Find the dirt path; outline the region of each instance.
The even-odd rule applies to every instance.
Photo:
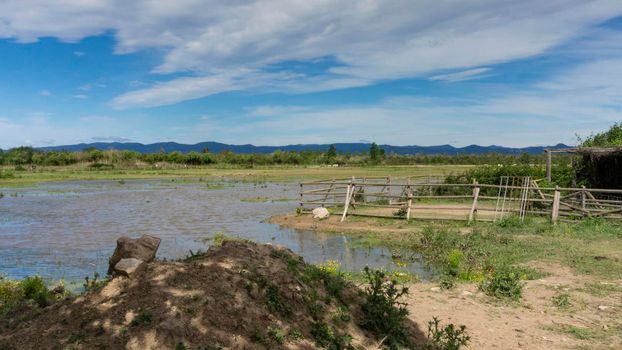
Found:
[[[622,281],[617,281],[617,292],[610,292],[612,285],[589,280],[584,277],[573,275],[571,271],[560,268],[550,268],[552,275],[544,279],[526,282],[521,303],[501,303],[479,292],[475,284],[462,284],[451,290],[440,290],[435,284],[421,283],[410,286],[411,291],[408,301],[412,320],[419,325],[421,329],[425,329],[427,321],[436,316],[445,323],[464,324],[472,338],[470,349],[622,349],[622,306],[620,302],[622,295]],[[560,308],[553,303],[554,297],[564,294],[568,295],[570,305],[566,308]]]

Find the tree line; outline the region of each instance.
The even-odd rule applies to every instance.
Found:
[[[18,147],[6,151],[0,150],[0,165],[25,166],[33,165],[42,166],[63,166],[88,163],[97,167],[143,163],[151,165],[162,163],[193,165],[228,164],[246,166],[281,165],[320,165],[324,164],[345,166],[384,165],[413,165],[420,164],[424,165],[445,164],[451,165],[482,164],[543,164],[545,160],[544,155],[486,153],[488,154],[432,155],[423,154],[409,155],[388,154],[373,142],[368,152],[352,153],[341,153],[332,145],[325,151],[278,151],[268,154],[240,154],[229,151],[213,153],[206,149],[202,152],[194,152],[183,153],[175,151],[171,152],[143,153],[125,150],[102,150],[91,148],[80,151],[43,151],[28,147]],[[557,161],[563,161],[565,157],[559,157]]]

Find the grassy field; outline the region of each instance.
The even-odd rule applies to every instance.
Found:
[[[0,187],[24,187],[43,182],[56,181],[97,180],[163,179],[184,179],[190,181],[200,179],[215,179],[226,178],[241,181],[265,181],[286,182],[306,180],[337,178],[344,178],[354,176],[394,176],[398,177],[415,176],[438,176],[463,172],[473,166],[442,165],[438,166],[389,166],[355,167],[281,166],[245,168],[239,167],[186,167],[158,169],[149,167],[128,169],[93,170],[83,165],[81,166],[57,167],[41,167],[34,171],[14,171],[12,167],[4,169],[5,173],[10,173],[9,177],[0,178]]]

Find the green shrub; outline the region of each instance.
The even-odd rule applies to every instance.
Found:
[[[398,288],[396,281],[391,281],[385,284],[385,273],[377,270],[372,270],[365,266],[364,273],[369,284],[365,289],[365,301],[362,307],[364,317],[361,326],[375,334],[380,339],[385,339],[384,344],[391,349],[396,349],[411,346],[411,338],[407,330],[404,325],[408,312],[406,308],[406,304],[399,301],[400,298],[408,293],[408,289],[405,287]]]
[[[277,327],[269,327],[267,332],[269,339],[282,346],[285,342],[286,338],[285,334],[282,329],[281,329]]]
[[[37,276],[28,277],[21,281],[23,297],[28,300],[32,300],[37,303],[40,307],[44,307],[50,305],[54,301],[52,296],[50,292],[47,288],[41,277]]]
[[[393,216],[399,218],[405,218],[407,214],[407,210],[405,207],[401,207],[393,213]]]
[[[298,329],[290,329],[287,336],[288,339],[295,342],[300,340],[304,337],[303,336],[302,332]]]
[[[313,337],[315,341],[317,346],[327,349],[332,350],[354,350],[354,348],[351,344],[352,338],[349,334],[339,335],[336,334],[335,330],[326,323],[321,321],[319,322],[313,322],[311,325],[310,332]]]
[[[453,276],[457,276],[460,270],[461,265],[464,260],[464,254],[461,250],[453,249],[447,254],[446,263],[448,273]]]
[[[440,320],[434,316],[433,320],[428,322],[428,330],[427,341],[423,347],[426,350],[459,350],[462,346],[467,346],[470,340],[470,336],[466,332],[466,326],[462,325],[457,328],[453,324],[449,324],[444,327],[440,327]]]
[[[521,274],[515,267],[502,265],[496,268],[494,268],[492,272],[485,276],[484,280],[480,284],[479,288],[488,295],[500,298],[507,298],[517,300],[521,298],[523,285],[520,278]]]
[[[455,287],[456,283],[456,279],[453,275],[443,274],[440,279],[439,281],[439,285],[441,289],[452,289]]]
[[[96,170],[109,170],[114,169],[115,166],[113,164],[99,163],[93,163],[88,166],[89,169]]]
[[[500,227],[504,228],[515,227],[521,227],[524,225],[519,216],[515,215],[510,215],[504,217],[496,222],[496,224]]]
[[[291,310],[289,308],[285,303],[282,298],[277,287],[272,284],[268,286],[266,292],[265,303],[270,311],[279,313],[283,315],[287,315],[291,314]]]
[[[474,168],[462,174],[446,176],[444,183],[449,184],[471,184],[475,180],[482,184],[499,184],[502,176],[529,176],[535,179],[542,179],[546,177],[546,170],[544,166],[540,165],[518,164],[520,165],[488,166],[482,166]],[[553,164],[552,171],[552,178],[554,182],[546,184],[539,184],[543,187],[546,187],[558,185],[562,187],[570,187],[574,176],[574,172],[571,166],[565,163]],[[471,188],[465,187],[450,187],[444,186],[436,188],[436,194],[443,194],[450,193],[459,194],[470,194]],[[479,195],[498,196],[498,189],[494,188],[482,189]]]
[[[0,314],[7,312],[21,304],[26,304],[35,305],[39,307],[45,307],[69,295],[62,284],[60,284],[52,290],[49,290],[41,277],[37,276],[27,277],[20,281],[10,280],[0,276]]]

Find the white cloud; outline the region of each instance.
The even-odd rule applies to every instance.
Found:
[[[73,54],[78,57],[81,57],[85,55],[85,53],[81,51],[74,51]]]
[[[39,91],[39,95],[42,96],[47,97],[52,95],[50,91],[46,89],[44,89]]]
[[[165,81],[117,97],[112,103],[117,108],[165,105],[228,91],[255,89],[298,93],[368,85],[385,80],[425,76],[443,71],[471,69],[541,54],[578,36],[587,28],[622,14],[622,2],[618,0],[499,1],[495,0],[452,1],[424,0],[347,1],[339,0],[298,1],[278,0],[203,1],[199,0],[159,1],[136,0],[131,2],[115,0],[51,2],[42,0],[8,0],[0,3],[0,38],[13,38],[20,42],[32,42],[45,35],[68,41],[77,41],[88,36],[111,32],[116,36],[116,53],[128,53],[147,48],[155,48],[164,52],[164,62],[153,70],[160,73],[191,72],[196,76]],[[265,73],[266,66],[288,61],[310,62],[323,57],[334,57],[339,64],[320,76],[287,73],[288,77],[283,77],[283,72]]]
[[[72,98],[77,99],[87,99],[88,97],[88,95],[82,94],[75,94],[77,95],[73,95]]]
[[[92,137],[91,140],[97,142],[130,142],[133,140],[128,138],[117,136],[105,136],[103,137]]]
[[[485,77],[484,73],[489,72],[492,68],[482,67],[483,68],[478,68],[452,73],[436,75],[429,78],[429,80],[433,81],[437,81],[456,82],[476,79],[480,79]]]

